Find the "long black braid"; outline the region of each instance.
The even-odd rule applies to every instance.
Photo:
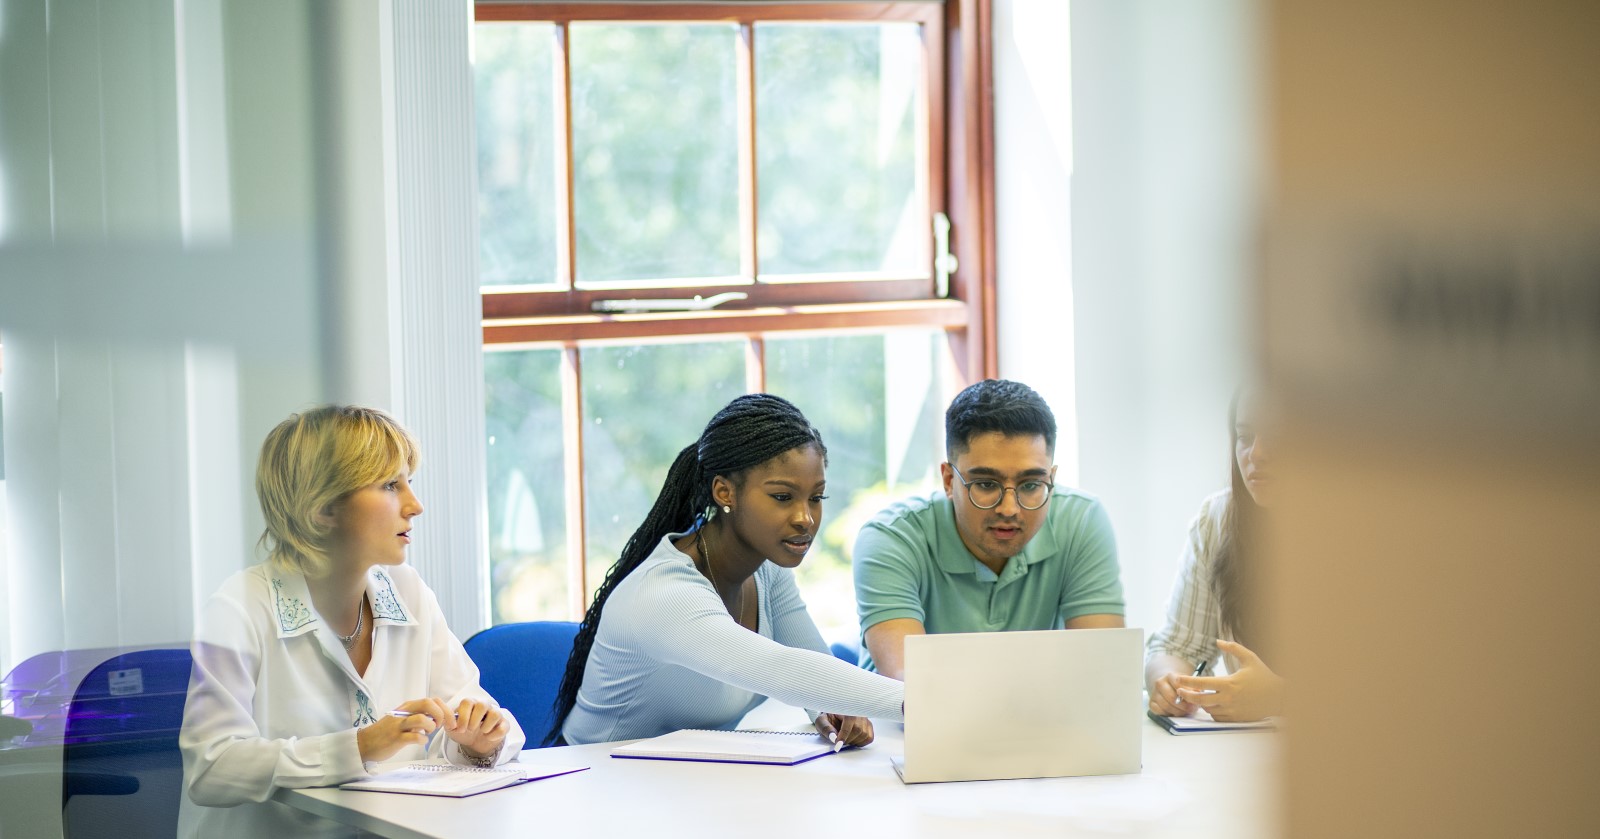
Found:
[[[668,533],[688,531],[711,503],[712,478],[720,475],[738,485],[745,472],[793,449],[815,445],[826,458],[826,448],[818,431],[793,404],[780,397],[765,393],[745,395],[734,399],[711,419],[697,441],[682,449],[669,469],[662,488],[647,517],[626,543],[617,562],[608,571],[580,625],[553,708],[554,724],[543,740],[545,745],[556,742],[575,702],[605,603],[616,586],[651,554]]]

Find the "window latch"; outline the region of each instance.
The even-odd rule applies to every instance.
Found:
[[[692,298],[624,299],[607,299],[593,301],[590,308],[596,312],[616,313],[637,312],[683,312],[711,310],[724,303],[748,298],[748,294],[741,292],[724,292],[708,297],[697,295]]]
[[[950,234],[952,226],[948,216],[943,212],[936,212],[933,217],[933,228],[935,243],[934,271],[937,297],[947,299],[950,295],[950,277],[958,268],[958,258],[949,250]]]

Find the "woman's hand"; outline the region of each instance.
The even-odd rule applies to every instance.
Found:
[[[832,742],[842,742],[847,746],[861,747],[870,744],[874,738],[874,730],[871,721],[865,717],[836,715],[822,712],[814,721],[814,725],[819,733]]]
[[[1178,694],[1179,680],[1184,676],[1178,672],[1169,672],[1156,679],[1150,684],[1149,697],[1149,708],[1151,712],[1163,716],[1176,717],[1190,715],[1196,707]]]
[[[451,723],[444,726],[448,736],[457,743],[469,757],[486,758],[497,753],[503,744],[509,730],[505,716],[492,705],[470,699],[463,699],[458,705]]]
[[[357,743],[361,759],[366,762],[387,760],[407,745],[426,745],[434,730],[441,724],[437,721],[452,719],[441,700],[425,698],[402,703],[395,710],[409,712],[408,716],[401,717],[386,713],[371,725],[358,729]]]
[[[1218,640],[1218,647],[1241,663],[1239,670],[1222,677],[1177,676],[1178,694],[1181,699],[1203,708],[1217,721],[1254,721],[1278,714],[1282,709],[1284,682],[1249,649],[1233,642]]]

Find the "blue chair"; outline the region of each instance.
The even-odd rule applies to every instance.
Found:
[[[151,649],[115,655],[91,669],[76,688],[68,708],[62,744],[62,816],[65,837],[175,835],[182,787],[182,762],[178,744],[192,663],[189,649]]]
[[[853,641],[842,641],[833,643],[830,648],[833,655],[841,660],[854,665],[860,665],[860,649],[857,643]]]
[[[528,739],[528,748],[540,746],[553,721],[551,713],[579,625],[575,622],[555,621],[540,621],[497,625],[476,633],[464,643],[466,651],[480,670],[480,684],[503,707],[509,710],[521,725]]]

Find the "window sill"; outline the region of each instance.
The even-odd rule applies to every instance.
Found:
[[[486,346],[512,344],[520,345],[680,336],[719,336],[806,330],[867,330],[891,328],[930,327],[952,331],[964,329],[970,324],[967,304],[958,300],[927,300],[781,306],[687,312],[660,312],[613,314],[556,315],[539,317],[487,319],[483,321],[483,341]]]

